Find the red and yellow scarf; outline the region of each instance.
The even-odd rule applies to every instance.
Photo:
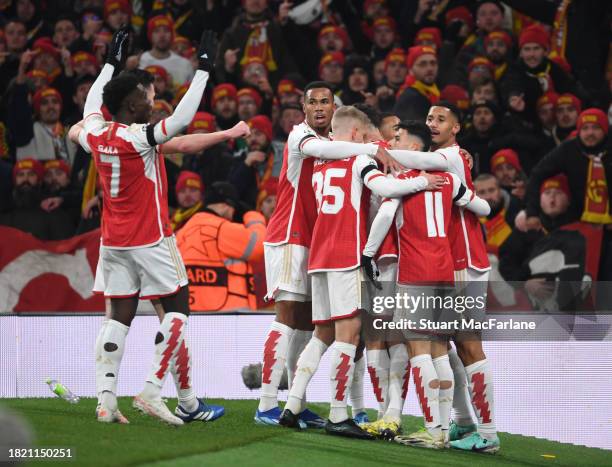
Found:
[[[601,160],[602,154],[596,155],[589,155],[589,163],[586,187],[585,201],[584,208],[581,219],[582,221],[597,224],[612,224],[612,218],[610,211],[610,203],[607,183],[605,171]]]

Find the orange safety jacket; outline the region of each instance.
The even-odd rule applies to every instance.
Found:
[[[244,224],[231,222],[210,211],[205,211],[193,215],[177,234],[177,242],[189,277],[190,307],[192,311],[209,311],[230,310],[240,308],[256,309],[256,301],[252,267],[249,261],[260,261],[263,257],[263,242],[266,233],[265,218],[260,212],[248,211],[244,216]]]

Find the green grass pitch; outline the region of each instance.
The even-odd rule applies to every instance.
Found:
[[[78,405],[71,405],[60,399],[0,399],[0,405],[20,413],[31,423],[36,435],[36,445],[42,447],[74,447],[75,459],[71,462],[32,462],[28,465],[120,466],[151,465],[168,467],[199,466],[230,466],[237,465],[270,467],[283,466],[340,466],[344,467],[417,465],[424,466],[593,466],[612,465],[612,452],[509,434],[500,434],[502,449],[495,455],[461,452],[450,450],[434,451],[403,446],[383,441],[359,441],[330,436],[319,430],[294,431],[288,429],[255,425],[252,418],[257,404],[255,400],[209,400],[226,406],[226,415],[213,423],[196,422],[180,428],[169,427],[132,409],[130,398],[120,398],[120,409],[131,422],[128,426],[99,424],[94,417],[95,399],[82,399]],[[419,428],[422,420],[416,417],[404,417],[404,432],[410,432]],[[327,414],[327,405],[314,403],[312,407],[321,414]],[[167,402],[172,410],[175,406],[175,401]]]

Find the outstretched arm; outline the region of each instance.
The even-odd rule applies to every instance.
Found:
[[[374,257],[388,232],[391,226],[400,203],[400,199],[385,199],[381,205],[377,214],[372,223],[367,241],[362,254],[368,257]]]
[[[170,117],[162,120],[153,127],[149,126],[147,129],[147,141],[152,146],[165,143],[180,132],[189,125],[198,109],[209,77],[209,73],[213,70],[213,61],[215,56],[217,43],[214,31],[205,31],[203,32],[198,53],[199,64],[196,72],[186,93],[183,97]]]
[[[448,162],[445,156],[436,152],[425,152],[406,150],[393,149],[388,151],[391,156],[401,164],[406,167],[412,169],[425,170],[448,171]]]
[[[248,126],[245,122],[241,121],[232,128],[227,130],[204,134],[193,134],[173,138],[161,146],[161,152],[165,154],[171,154],[178,153],[191,154],[199,152],[207,148],[228,140],[247,136],[251,133]]]
[[[307,156],[323,159],[342,159],[359,154],[364,154],[374,156],[378,150],[378,145],[373,143],[366,144],[341,141],[329,141],[319,139],[313,136],[302,143],[301,148],[302,153]]]

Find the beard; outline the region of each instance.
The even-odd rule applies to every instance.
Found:
[[[25,209],[31,209],[39,206],[41,199],[41,189],[39,185],[33,186],[28,183],[24,183],[13,188],[13,199],[16,208]]]

